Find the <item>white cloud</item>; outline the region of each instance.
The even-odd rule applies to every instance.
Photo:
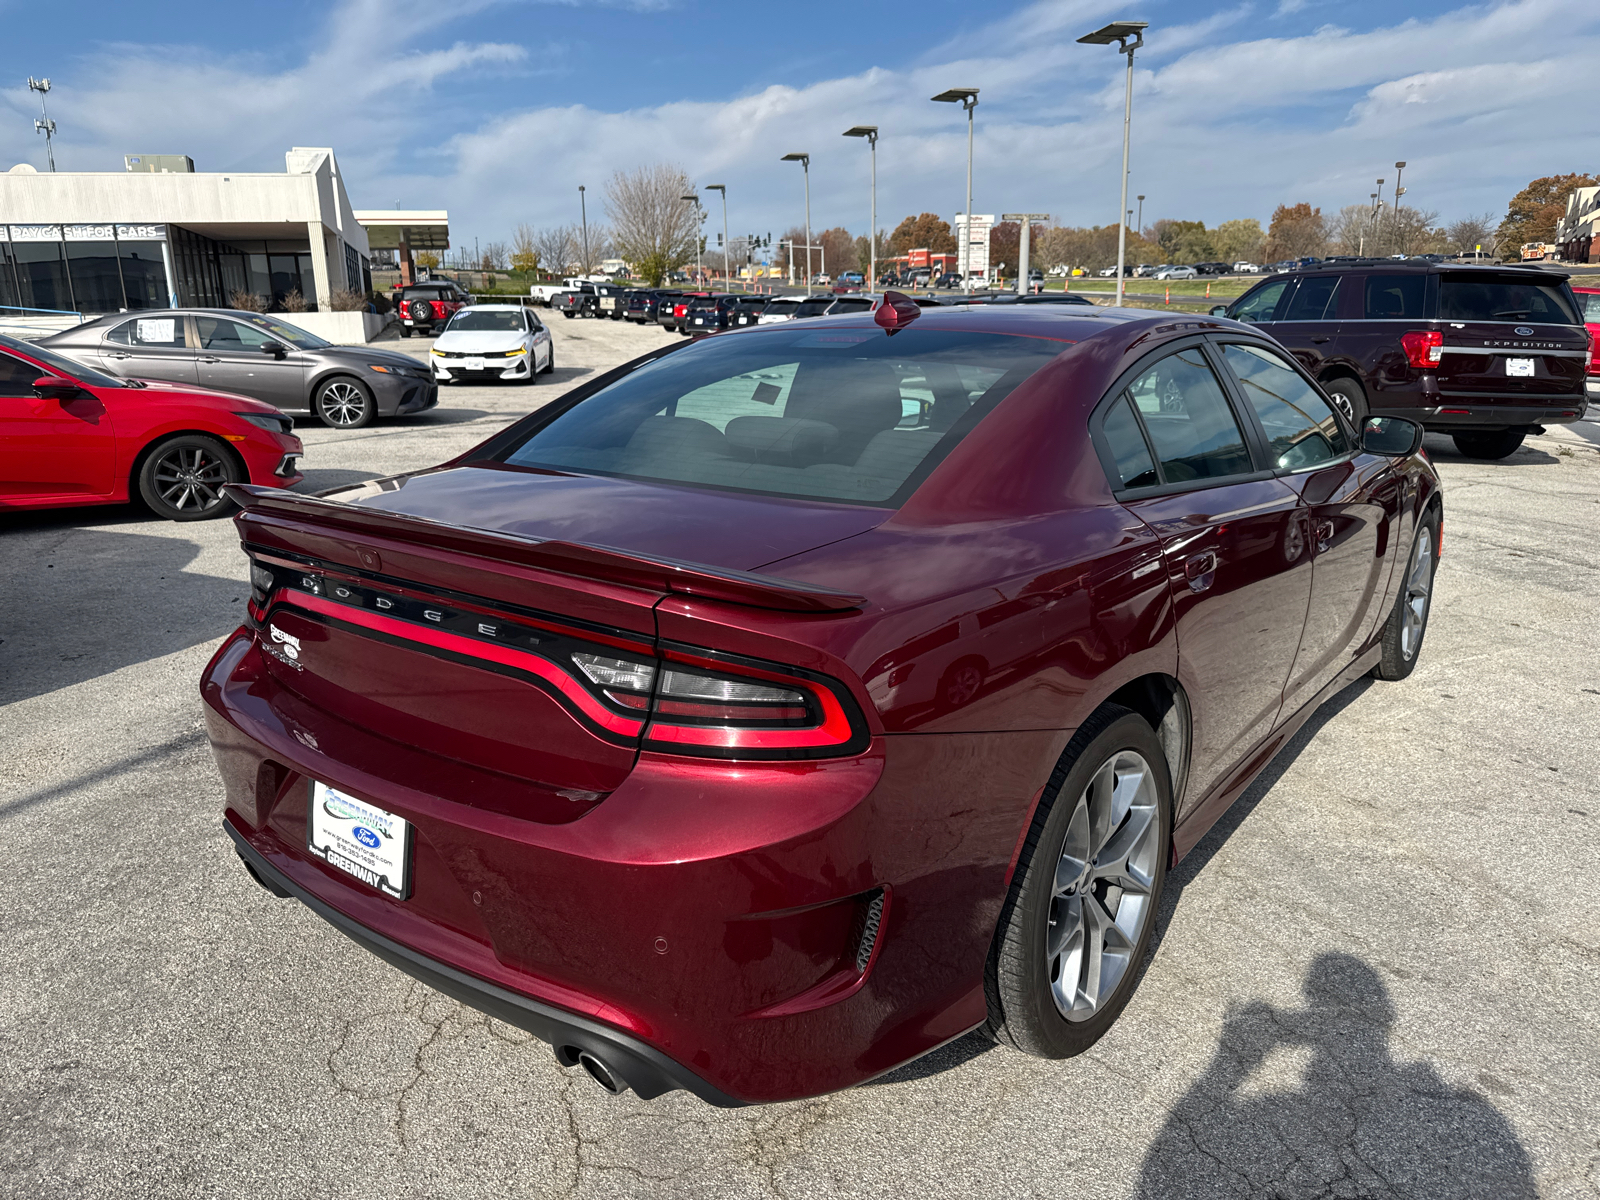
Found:
[[[926,99],[949,85],[980,86],[974,200],[979,211],[1050,210],[1075,223],[1114,221],[1122,118],[1122,59],[1109,49],[1075,45],[1074,38],[1122,10],[1099,0],[1036,4],[916,59],[913,65],[709,101],[678,101],[616,113],[597,106],[605,91],[576,76],[534,80],[523,47],[492,41],[439,45],[446,20],[434,0],[348,0],[331,15],[320,48],[289,68],[250,58],[214,59],[180,47],[117,47],[52,95],[62,130],[57,157],[67,169],[112,169],[125,151],[190,152],[203,169],[272,169],[290,144],[335,146],[358,206],[449,207],[458,234],[500,237],[519,220],[538,224],[576,219],[576,185],[586,183],[593,202],[612,171],[662,159],[682,164],[699,181],[727,182],[732,232],[778,232],[801,219],[801,178],[783,152],[812,153],[812,226],[866,226],[867,147],[839,135],[857,122],[879,124],[879,224],[890,226],[908,211],[954,212],[964,202],[966,139],[961,109]],[[1571,132],[1582,116],[1564,117],[1600,48],[1600,12],[1590,0],[1512,0],[1364,31],[1327,26],[1304,36],[1228,41],[1243,5],[1182,25],[1154,26],[1137,63],[1131,191],[1146,193],[1145,215],[1221,220],[1240,215],[1267,217],[1275,204],[1306,199],[1327,209],[1366,199],[1374,178],[1403,157],[1412,200],[1450,215],[1497,208],[1531,176],[1593,166]],[[543,100],[486,112],[466,108],[451,81],[465,72],[503,74]],[[12,120],[0,134],[0,157],[38,158],[26,123]],[[0,93],[19,114],[30,111],[26,89]]]

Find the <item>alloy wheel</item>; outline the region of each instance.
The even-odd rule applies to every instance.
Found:
[[[1159,863],[1159,798],[1151,766],[1140,753],[1125,748],[1102,764],[1078,799],[1069,821],[1052,888],[1050,916],[1044,951],[1053,999],[1061,1015],[1072,1022],[1088,1021],[1108,1002],[1134,965],[1133,956],[1151,912],[1151,900]]]
[[[164,452],[155,464],[152,475],[156,492],[162,501],[181,513],[204,512],[225,502],[221,487],[230,481],[227,464],[219,457],[199,447],[179,446]]]
[[[1419,527],[1412,561],[1406,576],[1399,650],[1407,661],[1411,659],[1420,643],[1426,622],[1431,591],[1433,563],[1431,526],[1424,524]]]
[[[350,426],[360,423],[366,414],[368,400],[366,395],[357,384],[336,379],[323,389],[320,402],[321,413],[328,424],[336,426]]]

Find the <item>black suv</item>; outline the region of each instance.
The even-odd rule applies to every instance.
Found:
[[[1590,345],[1579,307],[1564,274],[1535,268],[1466,266],[1418,261],[1367,260],[1350,263],[1310,265],[1265,279],[1230,305],[1213,307],[1211,313],[1258,326],[1288,348],[1357,424],[1368,414],[1400,416],[1420,422],[1430,431],[1451,434],[1462,454],[1483,459],[1502,459],[1516,450],[1529,432],[1542,432],[1543,424],[1577,422],[1585,410],[1584,371]]]

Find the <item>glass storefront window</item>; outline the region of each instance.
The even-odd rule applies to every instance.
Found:
[[[62,255],[63,245],[58,241],[24,241],[12,243],[20,305],[25,307],[66,311],[74,311],[65,262]]]
[[[17,292],[11,245],[8,240],[0,241],[0,307],[21,307],[21,301]]]
[[[81,313],[112,313],[123,307],[123,291],[115,241],[69,241],[64,244],[70,274],[71,290],[76,310]]]
[[[155,309],[168,307],[170,301],[161,241],[127,241],[119,242],[119,251],[126,302],[125,307],[132,309]]]

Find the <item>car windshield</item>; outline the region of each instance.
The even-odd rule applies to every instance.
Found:
[[[524,332],[526,328],[522,312],[514,310],[465,309],[457,312],[448,323],[445,332]]]
[[[119,388],[139,386],[128,381],[108,375],[44,347],[5,335],[0,333],[0,347],[26,356],[36,362],[42,363],[56,374],[77,380],[92,387]]]
[[[1446,274],[1441,277],[1439,296],[1439,320],[1488,322],[1526,322],[1570,325],[1581,323],[1559,284],[1512,277],[1486,277],[1474,274]]]
[[[529,417],[535,426],[498,456],[507,465],[617,476],[897,508],[936,463],[1005,395],[1064,348],[1058,341],[1005,335],[905,329],[892,338],[877,330],[787,326],[710,340],[651,362],[554,417]]]
[[[301,349],[315,350],[330,347],[332,343],[293,325],[255,314],[242,314],[235,314],[242,319]]]

